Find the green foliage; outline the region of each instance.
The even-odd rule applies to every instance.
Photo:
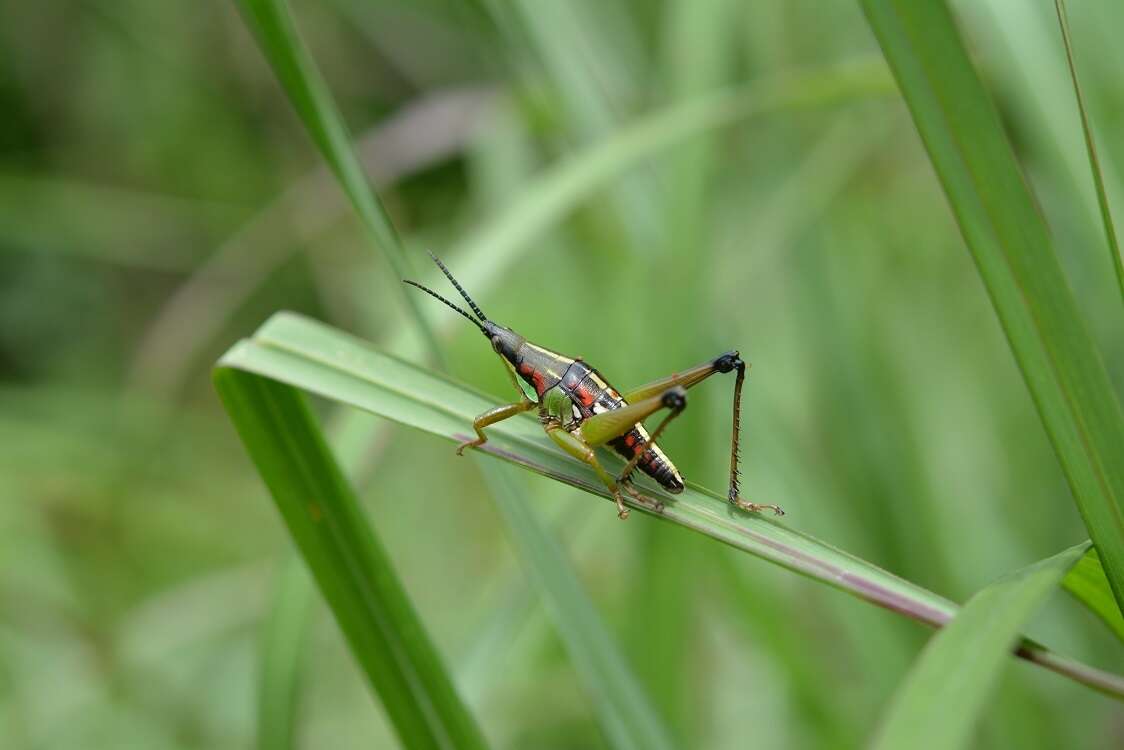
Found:
[[[521,507],[519,482],[496,467],[481,467],[493,498],[509,525],[522,559],[540,584],[550,610],[590,692],[610,743],[619,748],[659,748],[671,746],[660,719],[652,710],[642,688],[637,683],[567,561],[537,520]],[[252,0],[241,4],[279,79],[368,232],[398,278],[406,276],[405,251],[380,199],[368,186],[346,128],[332,98],[301,43],[284,0]],[[423,332],[432,360],[443,363],[444,357],[425,318],[420,314],[417,295],[408,294],[407,302],[417,327]],[[297,653],[280,651],[266,652],[266,658],[276,659],[283,679],[296,680],[297,671],[286,665]],[[278,687],[282,693],[295,693],[296,687]],[[281,618],[282,623],[293,622],[294,616]],[[263,701],[262,709],[272,705]]]
[[[930,640],[902,686],[896,693],[872,747],[879,750],[907,747],[925,750],[950,750],[966,746],[973,728],[998,680],[1009,653],[1030,617],[1090,547],[1087,542],[1008,575],[981,590],[970,599],[952,621]]]
[[[409,268],[397,232],[376,194],[370,189],[347,128],[320,74],[301,41],[285,0],[240,0],[239,5],[298,114],[366,229],[398,278],[407,277]],[[430,330],[424,324],[418,301],[414,296],[405,295],[406,303],[420,325],[430,351],[436,355],[439,347]]]
[[[296,718],[299,714],[301,677],[305,667],[309,625],[312,618],[315,590],[302,561],[294,556],[289,558],[279,578],[280,583],[273,598],[273,606],[262,634],[260,679],[258,693],[258,712],[257,745],[260,750],[287,750],[295,745]]]
[[[1051,4],[993,1],[953,3],[957,35],[1002,123],[981,116],[979,89],[945,18],[911,37],[973,179],[999,144],[1010,152],[1050,230],[1050,253],[1013,251],[1009,224],[997,221],[984,284],[860,4],[734,0],[8,4],[0,22],[0,718],[4,749],[393,747],[402,743],[331,614],[207,377],[213,361],[278,310],[298,310],[262,331],[319,330],[374,366],[432,379],[435,391],[459,404],[445,426],[464,433],[474,410],[511,387],[479,333],[423,296],[404,297],[403,273],[443,285],[422,251],[430,247],[448,262],[491,317],[537,342],[583,356],[617,386],[627,388],[737,347],[753,367],[745,384],[744,485],[748,497],[783,504],[782,523],[738,515],[702,489],[669,504],[663,518],[637,511],[622,524],[608,503],[529,469],[455,458],[444,434],[408,429],[363,409],[314,401],[335,458],[454,685],[493,747],[863,747],[881,721],[931,631],[844,591],[901,605],[933,626],[988,582],[1112,526],[1086,528],[1067,480],[1079,479],[1081,507],[1097,512],[1086,466],[1116,463],[1097,439],[1076,450],[1065,426],[1101,407],[1106,383],[1076,389],[1059,362],[1098,349],[1117,399],[1124,374],[1119,268],[1104,256],[1108,219],[1124,184],[1124,4],[1070,2],[1060,35]],[[983,674],[964,693],[982,697],[978,745],[1115,748],[1121,614],[1097,557],[1090,551],[1062,581],[1072,597],[1057,597],[1020,628],[1019,657],[1049,669],[1008,669],[987,691]],[[722,487],[729,429],[729,381],[704,384],[662,446],[696,487]],[[1009,158],[989,161],[1006,179],[974,179],[987,214],[956,198],[958,218],[1027,217]],[[529,422],[496,431],[496,445],[552,471],[573,472]],[[1030,335],[1009,334],[1027,316],[992,303],[1006,272],[1026,290]],[[1076,307],[1090,334],[1058,346],[1052,319]],[[255,339],[288,370],[310,376],[337,372]],[[897,2],[898,31],[940,6]],[[426,392],[409,392],[410,420],[429,419]]]
[[[497,405],[494,400],[438,375],[376,351],[349,336],[296,316],[278,313],[251,339],[240,342],[219,361],[219,384],[239,370],[359,408],[458,443],[467,439],[472,417]],[[676,497],[658,489],[644,488],[647,505],[628,500],[636,507],[923,623],[940,626],[955,614],[955,605],[945,599],[772,519],[737,511],[719,494],[693,485]],[[556,450],[534,418],[507,420],[489,428],[490,440],[478,450],[594,494],[611,497],[590,468]],[[572,652],[603,681],[597,693],[604,702],[644,703],[639,696],[630,695],[631,683],[614,675],[616,657],[605,639],[589,634],[594,628],[578,619],[574,637],[580,647]],[[1025,657],[1124,698],[1124,680],[1069,663],[1028,644]],[[547,536],[531,537],[538,532],[523,527],[526,506],[503,507],[524,539],[534,542],[526,554],[550,554],[554,545]],[[560,578],[553,583],[568,594],[566,601],[584,599],[575,584]],[[616,738],[625,743],[644,735],[645,722],[636,722],[636,732],[625,732]],[[649,709],[611,711],[613,717],[627,717]],[[539,565],[535,568],[560,577],[559,569]]]
[[[493,471],[489,483],[496,498],[499,509],[512,533],[512,539],[522,557],[532,562],[527,566],[532,580],[546,595],[543,599],[588,694],[610,745],[619,748],[670,748],[675,746],[663,719],[655,710],[643,686],[639,683],[613,635],[609,631],[554,535],[544,527],[528,504],[529,495],[523,485],[511,481],[509,472]],[[496,487],[497,481],[510,483],[505,487]]]
[[[1083,135],[1097,198],[1097,203],[1103,225],[1108,248],[1122,296],[1124,296],[1124,259],[1117,239],[1105,186],[1103,173],[1100,165],[1091,124],[1078,78],[1067,14],[1065,10],[1064,0],[1055,0],[1055,6],[1066,54],[1066,61],[1070,74],[1082,127]]]
[[[969,59],[945,4],[886,0],[864,0],[864,8],[897,78],[1000,319],[1043,422],[1064,469],[1076,503],[1102,559],[1118,605],[1124,604],[1124,415],[1101,358],[1062,271],[1048,229],[1033,200],[996,111]]]
[[[297,391],[263,377],[227,369],[218,369],[214,382],[248,451],[268,487],[289,530],[347,640],[406,748],[485,748],[485,744],[477,726],[458,697],[441,662],[410,603],[389,559],[366,521],[352,491],[335,462],[308,407]]]
[[[1063,587],[1100,618],[1120,639],[1124,642],[1124,619],[1114,600],[1096,549],[1090,549],[1064,578]]]

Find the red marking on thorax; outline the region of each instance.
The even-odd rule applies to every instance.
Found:
[[[530,363],[525,362],[519,365],[519,372],[525,376],[529,376],[532,380],[537,393],[541,396],[545,389],[545,381],[542,374],[533,367]]]

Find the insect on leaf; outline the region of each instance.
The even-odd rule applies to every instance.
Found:
[[[495,400],[445,376],[381,353],[354,337],[292,313],[279,313],[264,324],[254,338],[237,343],[218,363],[218,372],[235,371],[251,373],[374,413],[456,443],[468,439],[473,417],[497,404]],[[681,495],[670,495],[655,487],[639,484],[645,503],[632,502],[633,507],[683,526],[882,607],[935,627],[945,624],[957,613],[955,603],[771,518],[736,511],[723,496],[690,483]],[[609,497],[608,491],[588,467],[562,453],[548,440],[536,419],[516,417],[490,427],[489,440],[478,452],[518,465],[601,497]],[[1124,697],[1124,681],[1028,643],[1019,650],[1019,656],[1115,696]],[[606,463],[616,460],[606,453]]]

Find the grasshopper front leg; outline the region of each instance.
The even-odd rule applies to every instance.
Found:
[[[537,407],[536,403],[524,398],[522,401],[502,406],[496,407],[485,412],[476,417],[473,422],[473,427],[477,435],[476,439],[463,442],[459,444],[456,450],[457,455],[463,455],[463,451],[467,448],[475,448],[487,442],[487,437],[482,430],[486,427]]]
[[[473,420],[473,428],[477,435],[476,439],[462,442],[458,445],[456,452],[458,456],[463,456],[463,451],[467,448],[475,448],[487,442],[487,437],[483,431],[485,427],[507,419],[535,408],[538,404],[526,397],[519,385],[511,368],[504,362],[505,369],[513,386],[521,396],[521,401],[487,410]]]

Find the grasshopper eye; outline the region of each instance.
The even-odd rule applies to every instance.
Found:
[[[498,336],[494,336],[491,340],[493,350],[497,353],[502,354],[502,339]]]

